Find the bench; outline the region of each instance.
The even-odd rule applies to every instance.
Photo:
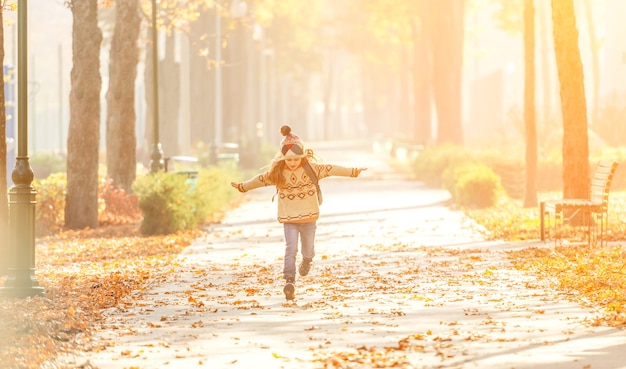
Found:
[[[240,155],[239,153],[240,149],[238,143],[231,143],[227,142],[220,145],[212,145],[210,149],[209,156],[209,160],[211,164],[216,165],[219,163],[225,163],[238,164],[240,159]]]
[[[555,229],[566,224],[573,226],[581,226],[586,227],[587,238],[589,246],[599,236],[601,244],[606,241],[605,234],[607,229],[608,215],[608,206],[609,194],[612,180],[619,163],[615,161],[608,161],[604,160],[599,162],[596,167],[591,181],[589,198],[585,199],[565,199],[544,201],[540,203],[540,229],[541,241],[545,241],[547,228]],[[556,232],[551,232],[556,242],[557,237]],[[551,226],[546,228],[546,217]]]
[[[185,182],[190,186],[190,190],[194,191],[197,187],[198,178],[199,174],[198,170],[189,168],[183,169],[179,169],[175,168],[175,163],[184,164],[188,166],[196,165],[199,161],[196,157],[188,156],[175,156],[171,157],[164,158],[164,168],[165,172],[171,172],[181,176],[185,177]],[[170,165],[170,161],[173,165]]]

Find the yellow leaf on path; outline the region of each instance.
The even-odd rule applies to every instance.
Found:
[[[275,352],[273,352],[272,355],[274,358],[282,358],[282,356]]]

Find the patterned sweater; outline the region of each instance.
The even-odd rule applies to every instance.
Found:
[[[283,175],[286,179],[286,183],[285,187],[277,188],[278,200],[278,221],[281,223],[300,223],[316,221],[319,217],[319,206],[316,186],[309,178],[305,170],[301,166],[293,171],[286,169],[283,170]],[[331,176],[357,177],[357,169],[328,164],[319,164],[311,162],[310,164],[315,174],[316,173],[319,180]],[[256,176],[242,183],[243,192],[257,188],[266,186],[275,185],[269,177],[269,170]]]

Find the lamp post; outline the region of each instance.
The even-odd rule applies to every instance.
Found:
[[[245,92],[242,99],[245,107],[237,118],[237,147],[240,163],[244,154],[244,145],[249,146],[247,136],[246,123],[250,114],[249,107],[247,103],[248,98],[247,83],[248,77],[246,67],[249,64],[246,53],[248,44],[245,30],[241,25],[237,25],[237,40],[240,45],[238,49],[240,62],[239,71],[236,81],[237,85]],[[247,15],[248,9],[246,1],[236,0],[231,3],[230,12],[232,18],[236,20],[242,19]]]
[[[219,148],[222,144],[222,71],[221,67],[222,49],[221,18],[218,7],[219,5],[217,1],[215,1],[215,19],[216,43],[215,56],[216,60],[215,81],[216,85],[215,98],[215,132],[214,143],[215,147],[214,149],[219,151]]]
[[[156,15],[156,0],[152,0],[152,34],[153,52],[152,56],[153,76],[153,146],[151,154],[151,164],[150,162],[151,173],[155,173],[164,168],[163,153],[159,136],[159,107],[158,100],[159,102],[158,93],[158,46]]]
[[[12,172],[12,180],[14,184],[9,191],[9,259],[11,263],[7,279],[4,287],[0,288],[0,296],[19,297],[26,297],[44,294],[44,289],[40,287],[35,275],[35,216],[36,192],[32,182],[35,176],[29,163],[28,152],[28,110],[27,103],[28,99],[27,60],[27,0],[18,0],[18,57],[17,80],[18,84],[17,99],[18,104],[17,153],[15,167]]]

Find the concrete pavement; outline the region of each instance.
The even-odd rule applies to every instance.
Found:
[[[626,331],[588,325],[595,312],[572,303],[550,287],[549,281],[539,280],[511,267],[505,251],[532,245],[485,241],[471,220],[446,205],[449,197],[445,191],[428,189],[393,172],[380,156],[369,151],[335,150],[330,147],[317,150],[327,162],[370,168],[358,178],[327,178],[320,182],[325,197],[315,245],[317,254],[310,275],[298,278],[295,303],[286,303],[282,291],[282,259],[284,247],[281,225],[275,221],[276,205],[270,200],[275,191],[270,187],[245,194],[247,202],[228,213],[222,224],[211,226],[210,235],[189,247],[178,259],[168,278],[146,291],[143,298],[128,309],[109,310],[107,325],[95,338],[102,344],[102,350],[71,358],[70,363],[102,368],[382,368],[593,368],[610,369],[625,368]]]

